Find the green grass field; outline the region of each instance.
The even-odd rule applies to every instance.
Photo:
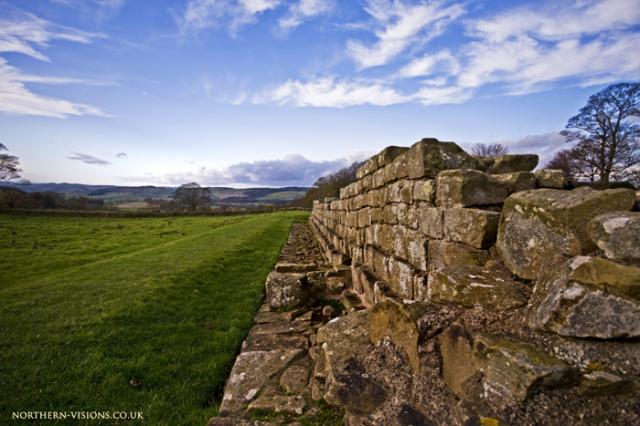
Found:
[[[273,265],[293,221],[307,219],[302,211],[244,216],[120,219],[111,218],[0,216],[0,424],[9,424],[12,411],[143,411],[146,425],[204,425],[216,412],[223,385],[241,343],[260,304],[265,277]]]

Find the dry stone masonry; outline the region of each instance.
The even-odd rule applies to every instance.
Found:
[[[568,190],[566,176],[559,170],[536,170],[536,155],[507,155],[493,159],[471,156],[454,143],[425,138],[408,148],[390,146],[359,167],[356,181],[340,190],[340,198],[315,201],[308,227],[296,224],[281,258],[266,282],[267,299],[227,382],[220,416],[209,424],[473,425],[640,424],[640,211],[636,192],[626,189],[594,190],[585,186]]]

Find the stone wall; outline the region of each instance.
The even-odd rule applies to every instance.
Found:
[[[542,186],[562,188],[566,182],[562,172],[546,170],[535,175],[530,171],[537,165],[538,159],[536,155],[506,155],[495,160],[473,157],[451,142],[440,142],[435,139],[424,139],[409,148],[389,147],[367,161],[357,170],[357,181],[341,189],[339,199],[327,199],[314,203],[311,223],[328,258],[334,264],[350,264],[352,268],[354,288],[369,303],[376,303],[376,282],[379,291],[386,289],[397,297],[414,300],[426,300],[429,273],[443,267],[467,265],[483,266],[490,258],[495,247],[501,208],[506,198],[513,193]]]
[[[425,139],[408,148],[389,147],[367,161],[357,170],[357,181],[341,189],[339,198],[315,202],[308,226],[295,226],[278,262],[266,283],[266,299],[227,383],[219,416],[209,425],[327,424],[328,415],[337,420],[329,424],[360,425],[495,425],[640,424],[640,238],[640,209],[633,189],[594,190],[584,186],[569,190],[563,173],[554,169],[533,171],[539,159],[534,155],[509,155],[493,159],[475,158],[453,143]]]

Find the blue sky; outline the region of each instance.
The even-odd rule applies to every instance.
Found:
[[[514,1],[325,0],[186,0],[182,1],[84,0],[0,0],[0,141],[22,160],[23,177],[38,182],[64,182],[175,185],[190,181],[208,185],[245,186],[309,185],[319,176],[374,153],[388,145],[409,145],[423,137],[432,136],[469,146],[477,142],[503,142],[514,152],[538,152],[545,162],[563,142],[557,133],[592,93],[614,82],[640,78],[640,0]]]

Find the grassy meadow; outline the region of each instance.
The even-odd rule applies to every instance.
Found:
[[[9,424],[12,411],[143,411],[146,425],[204,425],[216,412],[223,385],[244,336],[252,324],[253,315],[260,305],[265,277],[273,265],[293,221],[307,219],[305,212],[280,212],[268,214],[223,217],[132,218],[44,217],[0,215],[0,424]]]

